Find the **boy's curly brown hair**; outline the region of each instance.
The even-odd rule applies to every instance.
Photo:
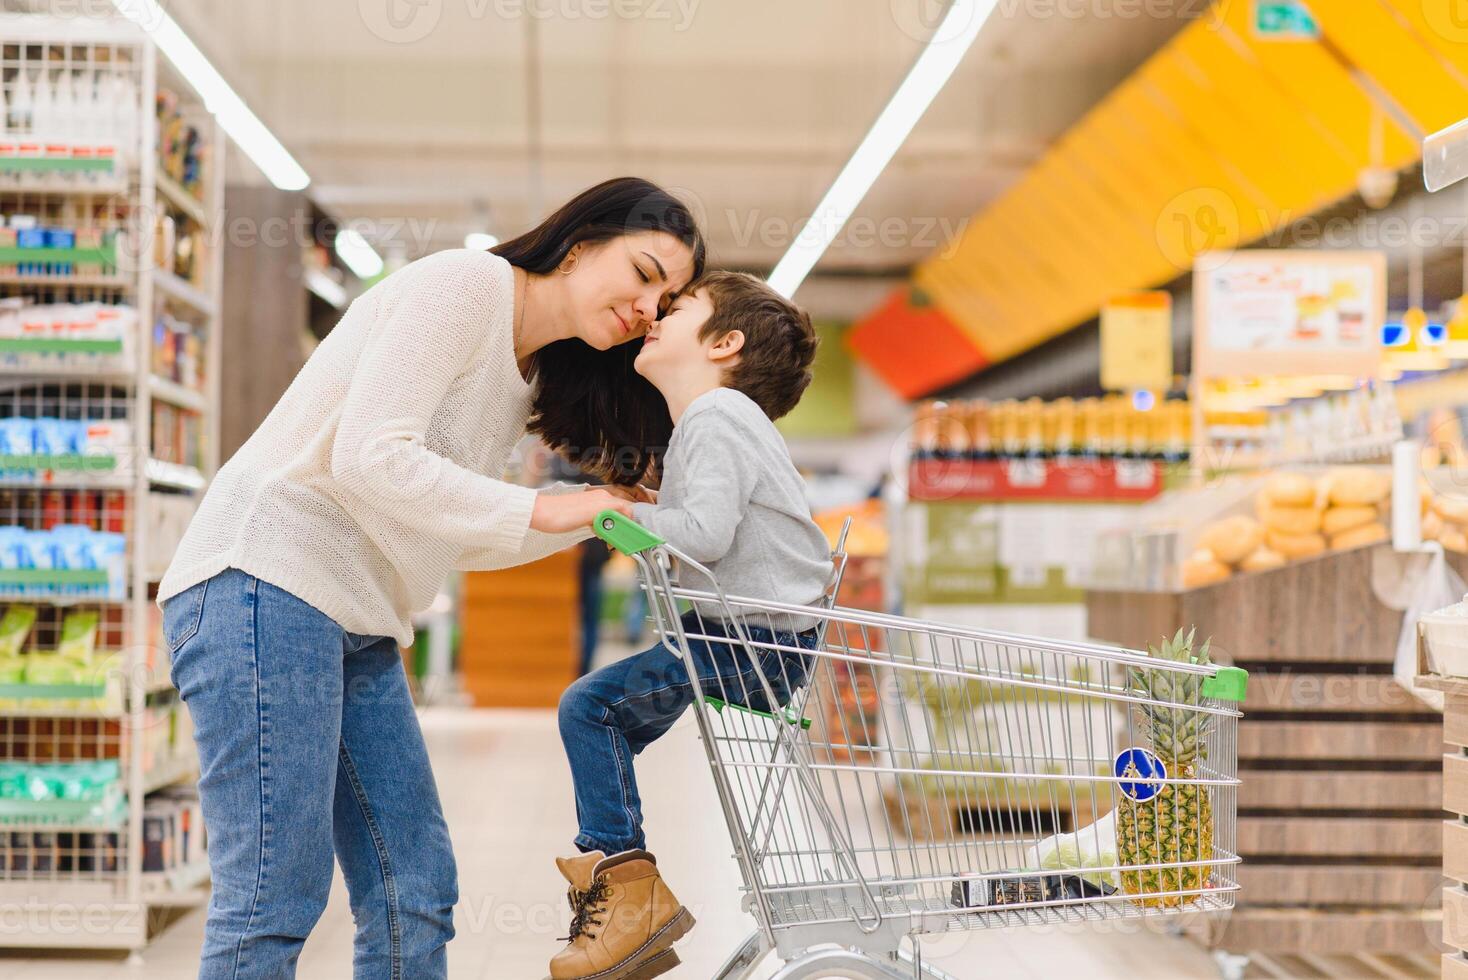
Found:
[[[812,380],[811,368],[819,341],[808,314],[751,274],[728,271],[710,271],[685,288],[686,294],[705,289],[714,311],[699,331],[700,341],[716,340],[737,329],[745,338],[736,364],[728,370],[724,383],[752,398],[772,421],[791,412]]]

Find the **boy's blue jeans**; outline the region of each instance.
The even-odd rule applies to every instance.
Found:
[[[582,677],[566,690],[559,702],[559,727],[571,767],[579,827],[574,843],[583,851],[601,850],[608,855],[645,846],[640,801],[633,768],[633,757],[668,731],[694,699],[693,689],[685,663],[676,651],[662,644]],[[694,641],[694,634],[724,638],[731,633],[722,622],[690,612],[682,616],[703,694],[758,710],[773,710],[753,663],[740,642]],[[759,666],[778,700],[777,711],[807,679],[809,654],[756,648]],[[776,633],[760,627],[745,627],[751,642],[815,649],[818,633],[813,629],[800,634]]]
[[[353,634],[293,594],[232,568],[165,601],[164,638],[173,655],[172,677],[191,713],[200,759],[199,785],[213,882],[199,972],[201,980],[288,980],[304,943],[327,903],[334,855],[344,874],[356,927],[354,974],[357,978],[438,979],[446,975],[445,945],[452,937],[457,884],[450,839],[396,642],[390,637]]]

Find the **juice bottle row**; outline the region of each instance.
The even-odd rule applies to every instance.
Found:
[[[1181,461],[1189,457],[1192,434],[1192,416],[1189,402],[1181,396],[1147,404],[1120,395],[1102,398],[1007,401],[966,400],[926,402],[919,406],[912,432],[912,451],[915,459],[1001,460],[1019,458],[1075,458],[1102,459],[1112,458]]]

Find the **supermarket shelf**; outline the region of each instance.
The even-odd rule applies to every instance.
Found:
[[[188,490],[202,490],[207,484],[207,480],[198,468],[150,458],[145,466],[149,482],[155,485]]]
[[[18,717],[41,718],[114,720],[126,717],[127,713],[120,705],[113,705],[103,708],[90,709],[82,708],[69,708],[59,709],[36,704],[19,706],[0,706],[0,717]],[[30,699],[34,702],[39,699]]]
[[[0,191],[15,193],[38,194],[62,194],[79,197],[88,196],[96,197],[122,195],[129,191],[126,182],[114,179],[109,175],[107,180],[94,182],[79,182],[58,174],[46,174],[31,170],[19,184],[13,180],[13,174],[2,172],[10,168],[0,166]]]
[[[212,317],[216,312],[213,300],[199,288],[174,274],[159,269],[153,271],[153,282],[160,292],[169,298],[179,301],[197,311]]]
[[[157,189],[168,202],[200,224],[206,223],[206,212],[202,202],[179,183],[160,170],[157,173]]]
[[[0,821],[0,833],[14,832],[15,833],[120,833],[126,829],[126,810],[114,821],[96,820],[71,822],[57,821]]]
[[[109,360],[104,370],[96,366],[83,363],[23,365],[0,364],[0,386],[47,380],[83,381],[90,383],[122,386],[131,384],[134,380],[133,372],[126,365]],[[89,357],[111,357],[107,355],[90,354]]]
[[[0,488],[26,488],[92,490],[127,490],[132,488],[134,480],[124,472],[118,470],[104,471],[54,471],[48,470],[30,474],[0,474]]]
[[[0,286],[30,286],[49,287],[59,289],[86,288],[131,289],[134,281],[129,277],[113,275],[89,276],[0,275]]]
[[[109,801],[58,801],[54,800],[41,802],[15,799],[0,801],[4,812],[0,817],[0,832],[116,832],[126,827],[127,807],[121,797],[115,796]],[[110,808],[112,813],[104,812]]]
[[[65,607],[81,605],[106,606],[122,605],[129,601],[126,597],[109,596],[105,592],[87,593],[57,593],[51,594],[14,592],[0,589],[0,604],[10,603],[35,605],[40,604],[57,607]]]
[[[195,753],[190,752],[181,756],[170,759],[144,773],[143,786],[144,796],[175,783],[196,778],[198,774],[198,759]]]
[[[201,861],[192,865],[165,872],[143,872],[141,899],[151,906],[160,907],[188,907],[199,903],[208,898],[210,874],[207,861]]]
[[[319,269],[307,268],[304,274],[304,282],[309,291],[334,308],[341,309],[345,307],[347,302],[347,296],[345,288],[339,283],[332,279]]]
[[[104,268],[117,266],[116,247],[110,243],[102,246],[43,247],[29,248],[16,245],[0,245],[0,264],[15,265],[30,263],[87,264]]]
[[[35,455],[0,455],[0,487],[102,489],[122,489],[131,485],[131,478],[119,466],[116,456],[93,456],[71,455],[57,456]]]
[[[196,412],[203,412],[207,410],[208,400],[204,393],[167,379],[155,375],[150,377],[150,389],[153,397],[184,409]]]

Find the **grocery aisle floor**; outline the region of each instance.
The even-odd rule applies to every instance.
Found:
[[[457,980],[532,980],[545,976],[547,959],[565,933],[563,886],[552,861],[573,834],[573,804],[553,712],[431,709],[422,718],[456,848],[461,878],[458,937],[450,947],[451,976]],[[699,921],[698,929],[679,947],[685,965],[668,976],[707,980],[753,924],[738,908],[737,874],[692,720],[688,718],[638,760],[651,836],[668,879]],[[928,955],[958,978],[1053,978],[1059,976],[1154,978],[1216,977],[1211,958],[1191,944],[1130,922],[1124,932],[1014,931],[957,934],[936,940]],[[175,922],[145,953],[144,968],[130,967],[117,956],[90,959],[21,957],[0,951],[0,975],[9,980],[186,980],[191,977],[204,917],[200,909]],[[350,978],[352,921],[339,879],[329,908],[303,953],[298,976],[312,980]]]

